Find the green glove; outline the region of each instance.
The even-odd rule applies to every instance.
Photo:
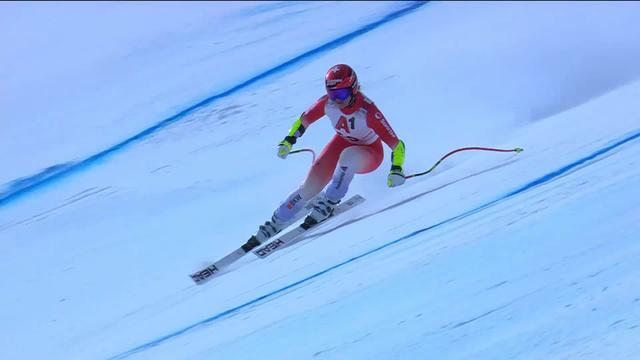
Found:
[[[285,139],[278,144],[277,152],[277,156],[283,159],[285,159],[288,155],[292,148],[293,144],[294,142],[295,144],[295,139],[294,137],[286,136]]]
[[[387,185],[390,187],[396,187],[402,185],[406,180],[403,173],[402,167],[404,163],[405,157],[405,145],[403,141],[399,141],[395,147],[392,152],[392,164],[390,172],[388,176]]]
[[[287,157],[292,148],[293,144],[295,144],[298,137],[302,136],[305,132],[305,128],[302,124],[302,118],[303,114],[295,121],[287,136],[278,145],[277,156],[283,159]]]
[[[399,166],[392,166],[392,167],[388,176],[388,178],[387,183],[388,187],[396,187],[401,185],[405,183],[406,180],[404,176],[402,168]]]

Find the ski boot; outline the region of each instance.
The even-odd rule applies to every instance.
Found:
[[[256,234],[251,236],[250,238],[242,247],[245,252],[248,252],[264,243],[264,242],[278,233],[288,225],[280,221],[273,215],[271,219],[267,221],[262,225],[259,228]]]
[[[319,196],[313,204],[313,208],[311,212],[305,219],[303,225],[308,228],[317,224],[327,219],[332,216],[335,208],[341,200],[334,202],[326,198],[326,196]]]

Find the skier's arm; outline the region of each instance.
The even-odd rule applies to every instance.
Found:
[[[373,103],[369,103],[367,107],[367,123],[369,127],[373,129],[382,140],[392,151],[392,167],[403,167],[405,156],[405,148],[404,144],[396,135],[394,131],[380,110]]]
[[[278,156],[284,159],[288,155],[294,143],[296,143],[297,139],[303,135],[307,127],[325,115],[324,109],[327,99],[326,95],[322,97],[296,120],[292,126],[287,136],[278,144]]]
[[[376,133],[392,150],[391,160],[392,162],[390,171],[387,182],[389,187],[395,187],[403,184],[405,180],[403,172],[403,167],[405,159],[405,143],[399,139],[390,125],[385,118],[381,111],[372,103],[367,103],[367,120],[368,126],[372,128]]]

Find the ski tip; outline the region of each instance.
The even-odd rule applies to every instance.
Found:
[[[220,274],[220,268],[219,268],[214,264],[211,265],[197,272],[190,275],[190,277],[195,283],[195,284],[199,285],[203,283],[207,280],[216,275],[216,276]]]

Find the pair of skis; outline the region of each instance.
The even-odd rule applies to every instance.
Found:
[[[330,221],[340,214],[349,210],[365,201],[363,197],[359,195],[354,196],[336,206],[333,215],[326,220],[315,224],[303,223],[291,230],[264,244],[252,243],[251,239],[244,245],[215,262],[196,272],[190,275],[192,280],[199,285],[221,274],[224,269],[241,258],[248,253],[252,252],[259,258],[264,259],[278,250],[292,245],[302,240],[309,231],[315,229],[320,225]],[[302,212],[303,217],[307,212]],[[313,202],[309,200],[309,205]]]

